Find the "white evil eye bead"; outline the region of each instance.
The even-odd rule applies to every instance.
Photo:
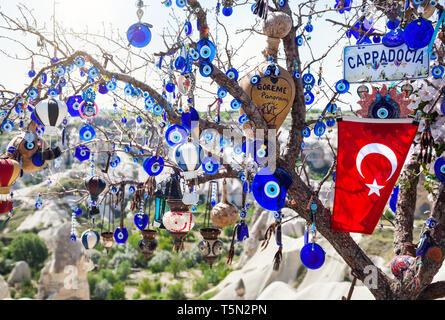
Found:
[[[182,8],[186,6],[187,2],[186,0],[176,0],[176,5],[180,8]]]
[[[227,89],[223,87],[220,87],[218,90],[217,94],[219,98],[223,99],[224,98],[227,96]]]
[[[213,135],[210,131],[206,131],[203,136],[204,140],[204,141],[209,142],[213,139]]]
[[[186,35],[190,35],[192,32],[192,26],[190,22],[188,21],[187,21],[184,26],[184,30]]]
[[[30,141],[32,142],[27,142],[25,141],[24,145],[25,149],[30,150],[34,149],[35,145],[34,142]]]
[[[212,248],[212,250],[213,254],[217,256],[222,254],[223,250],[223,242],[221,240],[217,240],[213,243]]]
[[[124,89],[124,91],[125,95],[129,95],[127,96],[133,95],[134,91],[134,88],[129,84],[127,84]]]
[[[210,250],[211,250],[209,242],[205,240],[203,240],[199,242],[198,245],[199,252],[204,256],[208,256],[210,254]]]
[[[314,128],[314,131],[315,135],[320,137],[321,136],[325,133],[326,129],[326,126],[323,121],[318,121]]]
[[[174,131],[173,131],[169,137],[173,143],[177,144],[178,143],[182,140],[182,136],[178,130]]]
[[[95,67],[91,67],[88,71],[88,76],[93,79],[97,77],[98,75],[98,69]]]
[[[54,98],[57,96],[57,90],[54,88],[50,88],[48,91],[48,95]]]
[[[234,68],[230,68],[232,69],[227,70],[226,74],[228,78],[229,78],[236,81],[238,80],[238,77],[239,75],[236,69]]]
[[[28,92],[28,96],[32,99],[33,99],[37,98],[38,94],[38,90],[34,87],[30,88]]]
[[[109,80],[106,84],[106,88],[110,91],[111,91],[115,90],[117,86],[115,81]]]
[[[297,45],[298,46],[302,46],[304,42],[304,39],[302,35],[300,35],[296,37],[295,41]]]
[[[74,60],[75,65],[79,68],[83,67],[85,64],[85,60],[82,56],[78,56],[77,58],[76,56],[75,62]]]
[[[269,198],[277,198],[280,192],[280,187],[278,183],[274,181],[270,181],[266,183],[264,187],[264,191],[265,195]]]
[[[206,59],[208,59],[210,56],[212,52],[209,46],[207,45],[203,45],[205,46],[202,46],[200,50],[200,54],[201,58]]]
[[[348,81],[343,79],[344,80],[340,80],[336,83],[335,88],[338,93],[343,94],[349,91],[349,88],[350,86]]]
[[[303,137],[307,138],[311,135],[311,131],[309,127],[304,127],[302,130]]]
[[[232,100],[230,105],[233,110],[237,110],[241,108],[242,104],[241,101],[235,98],[235,99]]]
[[[377,114],[378,118],[382,119],[386,119],[389,115],[389,113],[388,109],[387,109],[383,107],[382,107],[377,110]]]
[[[60,65],[59,65],[56,70],[56,74],[60,77],[62,77],[66,72],[66,70],[64,66]]]
[[[145,102],[146,110],[147,108],[151,108],[153,107],[155,103],[155,99],[153,97],[149,96],[147,98],[146,96]]]
[[[210,63],[206,63],[208,64],[201,64],[199,69],[200,73],[203,77],[209,77],[213,72],[213,65]]]
[[[256,75],[252,77],[251,78],[250,80],[251,84],[256,85],[260,83],[261,77],[258,75]]]
[[[13,130],[14,126],[13,122],[12,121],[8,119],[9,120],[3,121],[2,126],[2,130],[7,132],[11,132]]]
[[[244,114],[240,116],[238,120],[240,124],[244,124],[248,119],[247,115],[245,114]]]
[[[234,153],[237,155],[241,154],[242,152],[242,147],[239,145],[235,145],[233,149]]]
[[[153,113],[156,115],[161,115],[164,109],[163,108],[160,104],[156,104],[153,108]]]
[[[199,54],[195,49],[191,48],[190,51],[190,56],[193,61],[197,61],[199,58]]]
[[[435,79],[439,79],[442,78],[445,72],[445,68],[443,66],[439,65],[438,65],[432,68],[432,75]]]
[[[309,91],[304,94],[305,102],[306,105],[309,105],[313,103],[315,99],[314,94],[313,96],[312,92]]]

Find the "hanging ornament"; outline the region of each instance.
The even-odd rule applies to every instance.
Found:
[[[271,211],[277,211],[284,207],[285,203],[285,200],[288,189],[292,183],[292,178],[283,168],[277,168],[273,174],[267,166],[257,172],[253,180],[252,185],[253,195],[258,204],[264,208]]]
[[[87,249],[92,249],[96,247],[100,240],[100,236],[98,232],[92,229],[87,229],[89,230],[84,231],[81,237],[81,241],[86,250]]]
[[[252,8],[252,12],[259,17],[266,20],[267,19],[269,7],[268,6],[268,0],[254,0],[256,1],[256,5],[255,3]]]
[[[17,161],[10,159],[0,159],[0,215],[7,212],[11,212],[13,208],[13,204],[11,200],[11,194],[10,187],[15,181],[18,177],[20,173],[20,165]]]
[[[89,192],[91,201],[90,215],[95,215],[99,213],[99,210],[96,204],[98,197],[106,187],[106,183],[103,179],[98,177],[99,176],[91,176],[85,180],[85,186]]]
[[[142,23],[141,20],[144,13],[142,9],[144,5],[142,0],[138,0],[136,4],[137,8],[137,12],[138,22],[130,26],[126,33],[128,42],[129,42],[129,46],[131,45],[138,48],[142,48],[146,46],[150,43],[151,39],[151,33],[150,28],[154,27],[148,23]]]
[[[316,234],[317,229],[316,228],[315,214],[317,209],[317,205],[315,200],[311,200],[309,205],[311,212],[311,225],[307,224],[305,231],[304,238],[304,245],[300,253],[300,257],[302,262],[307,268],[312,269],[318,269],[324,264],[325,258],[325,253],[321,246],[315,242]],[[310,232],[312,235],[312,243],[309,242],[309,236]]]
[[[211,212],[212,223],[216,226],[222,228],[232,225],[238,220],[238,209],[232,204],[228,202],[227,195],[227,184],[226,179],[223,180],[222,197],[222,201],[214,206]]]
[[[404,97],[405,99],[409,99],[410,96],[414,90],[413,86],[409,83],[408,82],[404,84],[401,88],[402,92],[404,92]]]
[[[420,141],[420,151],[417,157],[417,161],[421,163],[427,164],[431,163],[432,159],[432,153],[434,145],[434,140],[431,133],[430,122],[428,118],[425,122],[425,126],[421,134]]]
[[[434,168],[436,178],[442,183],[445,183],[445,159],[444,157],[440,157],[435,161]]]
[[[436,220],[430,217],[426,221],[424,226],[422,229],[420,236],[420,241],[417,247],[416,256],[421,256],[422,258],[426,257],[436,263],[441,263],[443,255],[442,251],[436,242],[432,237],[431,234],[434,230],[437,224]]]

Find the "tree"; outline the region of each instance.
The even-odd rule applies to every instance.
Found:
[[[125,293],[124,286],[122,283],[118,282],[116,282],[113,287],[109,292],[106,299],[109,300],[125,300]]]
[[[11,18],[6,12],[0,12],[0,16],[3,20],[2,28],[11,34],[23,33],[37,40],[40,51],[36,50],[20,39],[12,36],[0,36],[6,40],[13,38],[26,50],[18,59],[29,59],[35,56],[50,60],[54,58],[48,47],[53,48],[59,58],[41,67],[25,89],[19,93],[3,90],[5,97],[2,107],[7,113],[5,120],[13,116],[14,102],[25,100],[34,81],[57,66],[67,66],[80,56],[88,60],[89,66],[96,68],[103,82],[114,79],[139,90],[132,91],[134,97],[144,91],[164,108],[167,120],[171,123],[180,123],[182,102],[165,93],[163,84],[145,78],[152,72],[146,69],[141,78],[132,75],[146,66],[157,66],[165,79],[169,80],[179,76],[179,71],[171,69],[165,61],[167,57],[180,51],[183,42],[196,49],[197,42],[195,38],[184,34],[184,22],[173,14],[170,19],[177,24],[177,28],[172,27],[162,35],[165,49],[150,56],[126,47],[126,41],[117,33],[107,32],[98,33],[69,31],[54,20],[54,29],[50,37],[47,29],[35,19],[31,10],[20,5],[21,18]],[[418,264],[411,266],[403,279],[391,279],[373,264],[371,260],[348,233],[332,231],[330,227],[331,213],[321,200],[318,194],[335,169],[335,161],[326,175],[315,186],[311,183],[305,162],[307,152],[302,149],[303,140],[302,129],[314,125],[319,119],[309,119],[305,99],[306,90],[300,77],[293,77],[296,93],[290,111],[290,127],[286,141],[279,146],[276,162],[277,166],[286,170],[291,175],[293,182],[287,194],[286,205],[294,210],[307,221],[311,222],[311,212],[307,205],[310,199],[316,202],[317,231],[330,242],[359,280],[364,281],[370,266],[377,270],[377,286],[368,288],[376,299],[431,299],[445,296],[445,282],[430,283],[442,264],[443,258],[437,263],[422,257]],[[309,39],[302,30],[307,23],[307,19],[338,11],[332,8],[320,8],[324,4],[314,0],[302,2],[269,1],[269,14],[280,11],[292,19],[292,28],[282,40],[283,50],[272,54],[274,61],[283,62],[285,69],[291,74],[302,75],[312,69],[332,53],[334,49],[351,30],[358,32],[360,36],[383,36],[379,31],[364,31],[356,26],[365,16],[375,11],[384,13],[373,19],[385,23],[384,14],[394,21],[401,13],[402,1],[368,1],[353,7],[345,23],[330,19],[326,20],[338,27],[338,39],[332,39],[332,45],[326,44],[324,52],[312,48]],[[234,48],[229,44],[232,34],[228,34],[225,24],[216,17],[214,29],[209,29],[211,9],[204,1],[189,0],[185,10],[188,19],[196,18],[199,24],[199,39],[212,39],[218,47],[210,78],[212,82],[226,89],[230,95],[239,100],[248,119],[247,126],[269,133],[267,123],[249,96],[234,79],[227,76],[226,71],[232,66],[239,48]],[[414,246],[413,231],[413,219],[419,173],[430,175],[428,167],[415,161],[419,151],[419,138],[416,138],[411,155],[400,180],[401,187],[394,232],[394,250],[396,255],[403,255]],[[135,133],[115,118],[100,127],[101,135],[94,140],[99,143],[111,142],[117,145],[130,145],[129,141],[147,155],[156,155],[158,148],[157,139],[164,137],[163,126],[157,126],[161,121],[139,106],[133,97],[114,91],[113,99],[132,108],[125,110],[128,115],[141,116],[151,129],[150,143],[143,145],[134,140]],[[413,111],[421,111],[423,124],[429,122],[435,139],[435,157],[440,157],[445,149],[443,137],[438,131],[443,123],[443,118],[438,111],[441,101],[437,98],[444,86],[427,80],[417,80],[415,90],[416,100],[421,101],[422,84],[426,84],[434,93]],[[428,189],[434,200],[432,216],[438,223],[430,235],[445,253],[445,196],[444,185],[430,180]],[[221,122],[214,121],[215,112],[211,110],[219,105],[219,98],[209,104],[207,113],[201,115],[198,126],[202,129],[213,129],[220,133],[231,128],[241,129],[239,124],[221,114]],[[223,164],[215,175],[200,175],[196,181],[201,184],[213,179],[238,178],[243,170],[242,166]],[[211,84],[203,80],[198,86],[196,73],[191,73],[192,87],[187,97],[192,106],[194,97],[212,92]],[[63,89],[64,97],[79,92],[91,85],[87,81],[73,76],[72,85]],[[444,64],[444,37],[442,31],[434,45],[438,63]],[[324,100],[332,101],[337,96],[330,83],[319,89]],[[259,34],[257,22],[249,28],[240,30],[238,34],[248,34],[242,43],[255,34]],[[416,8],[402,12],[406,23],[417,16]],[[303,58],[303,49],[296,42],[297,36],[303,35],[308,52]],[[126,178],[117,182],[109,181],[111,186],[122,184],[135,184],[139,182]],[[44,98],[48,87],[42,86],[39,95],[32,103],[37,103]],[[85,50],[77,50],[71,45],[71,41],[84,45]],[[251,6],[243,1],[233,1],[235,7]],[[325,107],[320,116],[324,120],[328,115]],[[349,104],[341,99],[337,99],[338,103]],[[243,69],[251,65],[246,60]],[[170,159],[166,159],[169,165],[175,165]],[[323,98],[317,98],[316,104],[322,102]],[[327,143],[331,146],[329,138],[325,136]],[[199,60],[193,65],[199,68]],[[10,51],[6,55],[14,56]],[[119,286],[116,291],[122,293]],[[437,8],[444,9],[437,3]]]
[[[35,234],[29,233],[20,234],[13,240],[8,248],[8,254],[13,260],[18,261],[26,261],[32,269],[38,270],[42,267],[44,262],[48,256],[48,250],[44,241],[39,237]]]

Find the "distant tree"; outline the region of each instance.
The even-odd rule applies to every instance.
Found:
[[[125,292],[123,284],[119,282],[116,282],[113,287],[109,292],[106,299],[109,300],[125,300]]]
[[[8,248],[8,256],[15,261],[26,261],[31,268],[36,269],[40,269],[48,256],[48,250],[44,241],[39,237],[35,234],[29,233],[25,233],[19,235],[13,240]]]

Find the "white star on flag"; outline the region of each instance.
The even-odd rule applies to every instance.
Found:
[[[380,194],[379,190],[383,188],[385,186],[382,186],[378,185],[376,180],[375,178],[373,184],[366,184],[366,186],[368,186],[370,190],[368,196],[374,193],[380,196]]]

